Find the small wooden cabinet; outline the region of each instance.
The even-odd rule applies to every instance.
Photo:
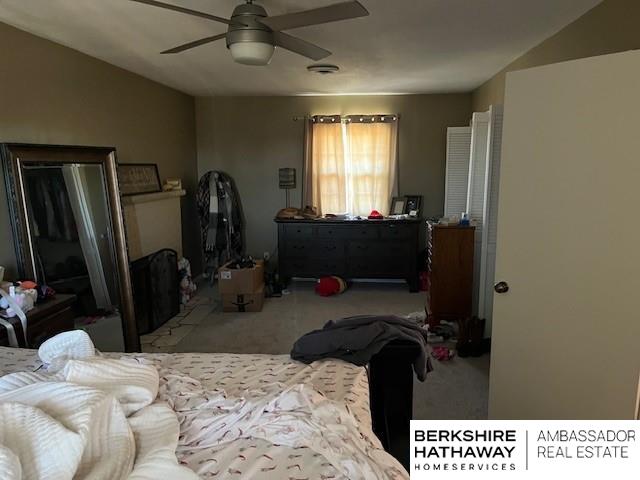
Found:
[[[16,317],[7,320],[13,324],[20,347],[29,348],[37,348],[46,340],[62,332],[74,329],[74,321],[75,315],[72,308],[76,300],[76,296],[68,294],[56,294],[56,296],[41,303],[26,313],[27,319],[27,339],[28,343],[24,345],[24,337],[20,320]],[[0,346],[10,346],[9,338],[6,329],[0,327]]]
[[[278,257],[280,274],[286,281],[292,277],[308,277],[315,278],[327,275],[338,275],[348,279],[357,278],[405,279],[413,293],[418,291],[418,260],[420,229],[423,221],[419,219],[391,220],[278,220]]]
[[[474,257],[474,242],[475,228],[468,226],[444,226],[427,221],[427,314],[431,319],[440,320],[453,320],[472,317],[472,304]]]

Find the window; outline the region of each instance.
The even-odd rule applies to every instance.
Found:
[[[357,115],[346,117],[333,116],[325,117],[313,117],[308,125],[306,152],[306,203],[317,207],[320,213],[349,214],[367,216],[374,209],[388,215],[391,198],[396,191],[397,115]]]

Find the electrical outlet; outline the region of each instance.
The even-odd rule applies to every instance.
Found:
[[[270,257],[270,252],[266,251],[263,254],[263,258],[265,261],[269,261]]]

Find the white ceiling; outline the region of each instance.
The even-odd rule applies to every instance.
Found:
[[[419,93],[468,91],[478,86],[519,56],[586,12],[602,0],[360,0],[371,13],[368,17],[287,31],[335,52],[326,61],[340,66],[340,73],[324,76],[308,73],[306,68],[312,61],[278,48],[270,65],[266,67],[243,66],[233,62],[223,40],[176,55],[159,55],[162,50],[203,37],[225,32],[226,25],[124,0],[1,0],[0,5],[0,21],[67,46],[193,95],[284,95],[307,94]],[[340,0],[256,0],[272,15],[329,5]],[[240,0],[163,0],[228,18]]]

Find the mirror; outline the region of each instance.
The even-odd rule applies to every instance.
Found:
[[[7,144],[2,148],[11,215],[15,220],[13,231],[20,277],[51,287],[58,293],[75,295],[75,327],[88,331],[97,349],[105,351],[139,351],[139,340],[134,319],[124,227],[116,174],[116,158],[114,149],[89,147],[67,147]]]

